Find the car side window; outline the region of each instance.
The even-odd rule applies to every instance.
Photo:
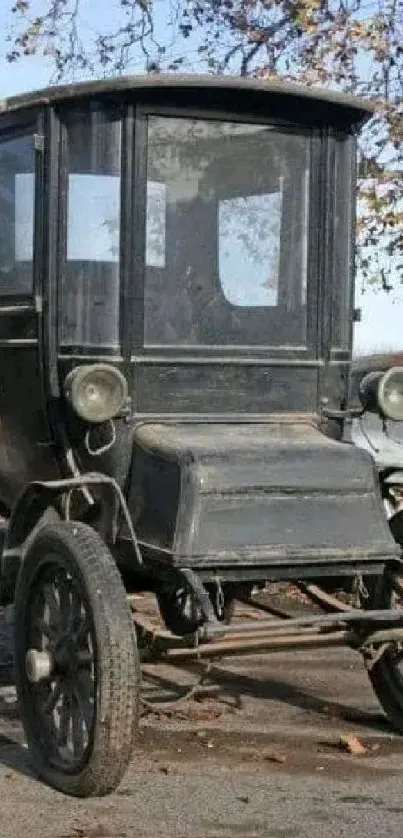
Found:
[[[274,307],[278,305],[278,292],[280,265],[282,206],[282,197],[280,178],[278,192],[237,197],[218,201],[218,257],[220,285],[225,298],[232,306],[249,308],[262,307]]]
[[[121,113],[95,102],[89,108],[70,109],[63,119],[66,126],[68,159],[66,246],[65,258],[59,288],[59,339],[62,346],[108,346],[116,349],[119,345],[120,300],[121,153],[122,127]]]
[[[30,295],[33,289],[33,273],[35,178],[35,154],[33,136],[29,134],[14,136],[0,136],[0,296]]]

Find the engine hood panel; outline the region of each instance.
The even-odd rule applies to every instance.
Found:
[[[253,560],[254,553],[258,562],[286,562],[289,556],[327,555],[333,559],[382,556],[396,554],[396,546],[390,533],[379,492],[373,461],[370,455],[350,444],[337,442],[327,437],[311,421],[241,424],[171,424],[143,423],[134,430],[129,503],[140,542],[165,550],[171,562],[183,564],[227,563]]]

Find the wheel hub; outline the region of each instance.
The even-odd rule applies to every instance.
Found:
[[[41,651],[34,649],[29,649],[26,655],[26,671],[28,680],[32,683],[38,683],[41,681],[50,677],[54,667],[54,663],[52,655],[47,651]]]
[[[59,641],[56,647],[54,656],[55,666],[59,672],[66,673],[75,673],[79,667],[79,650],[77,645],[72,638],[69,637]]]

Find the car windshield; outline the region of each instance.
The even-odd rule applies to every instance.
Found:
[[[310,135],[269,126],[222,121],[150,116],[148,120],[144,340],[146,345],[218,346],[222,345],[305,346],[307,327],[307,271]]]

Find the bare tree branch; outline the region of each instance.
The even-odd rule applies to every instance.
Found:
[[[162,43],[156,36],[156,12],[162,10],[158,0],[119,0],[121,20],[115,29],[88,32],[83,16],[82,0],[14,0],[12,11],[13,25],[8,35],[8,59],[11,63],[26,55],[45,54],[54,60],[54,81],[101,75],[121,74],[135,65],[138,69],[173,70],[185,66],[191,70],[203,66],[208,72],[281,77],[311,85],[323,85],[374,99],[379,103],[379,109],[360,139],[360,185],[358,225],[359,261],[364,279],[386,289],[393,285],[390,278],[394,272],[403,283],[403,0],[165,0],[165,25]],[[39,17],[33,14],[33,2],[42,8]]]

